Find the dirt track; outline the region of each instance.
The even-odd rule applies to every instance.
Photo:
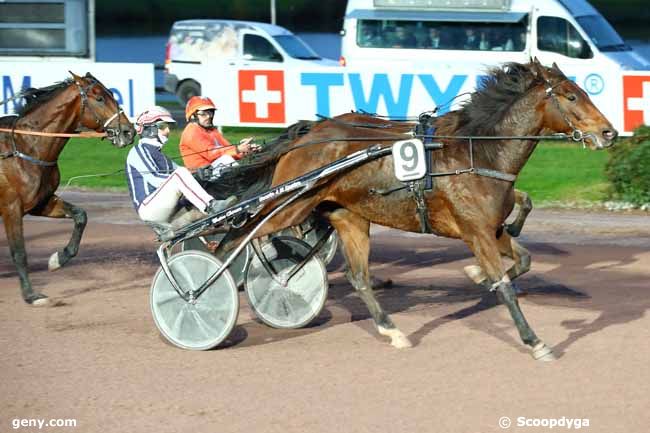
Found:
[[[145,226],[138,224],[125,196],[69,193],[63,195],[89,210],[90,220],[79,257],[55,273],[47,273],[47,257],[68,240],[71,222],[28,218],[25,224],[33,285],[55,299],[57,307],[38,310],[24,306],[20,299],[17,279],[3,235],[0,247],[0,432],[229,432],[429,432],[462,433],[503,431],[497,423],[505,415],[514,423],[507,431],[566,431],[567,427],[517,427],[518,418],[588,419],[587,432],[647,432],[650,424],[650,345],[650,216],[534,210],[521,239],[533,254],[533,269],[517,282],[531,293],[520,301],[530,324],[560,358],[554,363],[536,363],[522,345],[506,309],[485,298],[460,271],[473,261],[462,242],[374,228],[371,268],[374,276],[395,281],[392,288],[378,290],[378,299],[414,344],[414,349],[398,351],[376,334],[367,312],[343,276],[340,256],[330,265],[330,294],[326,308],[311,328],[292,331],[274,330],[256,322],[242,294],[242,311],[227,348],[200,353],[179,350],[165,343],[155,329],[148,306],[148,288],[157,266],[153,236]],[[12,420],[19,419],[76,419],[77,427],[12,429]]]

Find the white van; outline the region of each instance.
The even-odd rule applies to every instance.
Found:
[[[165,89],[175,94],[183,104],[192,96],[201,94],[201,65],[212,62],[223,62],[234,69],[239,69],[243,67],[263,68],[267,65],[286,67],[302,66],[308,64],[315,66],[328,66],[337,65],[335,61],[321,58],[303,41],[285,28],[269,24],[256,22],[206,19],[207,20],[189,20],[179,21],[173,24],[166,48],[165,71]]]
[[[604,18],[586,0],[348,0],[343,30],[341,63],[352,67],[382,59],[390,58],[392,62],[443,67],[445,63],[464,61],[493,65],[510,61],[524,62],[535,56],[544,64],[557,63],[562,69],[589,64],[604,70],[650,70],[650,62],[632,51]]]

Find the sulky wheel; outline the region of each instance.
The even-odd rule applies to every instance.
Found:
[[[247,245],[240,253],[230,265],[228,268],[238,288],[241,287],[244,282],[246,268],[248,265],[253,254],[252,246]],[[206,242],[220,242],[226,235],[222,233],[207,235],[188,239],[182,242],[182,251],[196,250],[210,253],[206,246]],[[228,257],[228,252],[223,255],[216,255],[223,263]]]
[[[189,302],[180,297],[160,267],[155,276],[150,291],[150,304],[154,320],[159,330],[166,339],[180,348],[192,350],[208,350],[218,345],[229,335],[236,323],[239,310],[239,301],[237,288],[233,279],[228,270],[224,271],[216,281],[194,302]],[[183,291],[198,290],[203,283],[221,267],[221,262],[212,255],[201,251],[191,250],[173,255],[168,261],[169,268]]]
[[[268,325],[277,328],[299,328],[306,325],[319,315],[326,301],[328,288],[326,268],[316,255],[309,259],[301,269],[287,281],[286,280],[297,264],[301,263],[311,249],[307,243],[296,238],[288,236],[277,236],[262,244],[261,249],[270,269],[275,273],[275,279],[269,272],[258,255],[254,254],[247,272],[245,282],[245,290],[251,306],[258,318]]]
[[[279,232],[280,235],[292,236],[302,240],[311,246],[316,245],[321,238],[327,231],[329,229],[329,225],[317,224],[314,218],[308,218],[307,220],[298,226],[290,227]],[[329,237],[321,247],[317,253],[317,255],[323,262],[327,266],[332,260],[337,252],[338,242],[338,235],[334,230]]]
[[[316,254],[323,262],[326,266],[330,263],[336,254],[338,245],[338,235],[334,230]],[[314,225],[304,232],[304,236],[303,240],[307,242],[309,245],[314,246],[327,231],[327,227],[318,226]]]

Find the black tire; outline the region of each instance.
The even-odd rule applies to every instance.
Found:
[[[176,91],[176,95],[180,102],[185,106],[187,102],[192,96],[201,96],[201,87],[199,83],[195,81],[190,79],[184,81],[179,84]]]

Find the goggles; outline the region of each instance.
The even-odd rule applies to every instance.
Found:
[[[168,122],[163,121],[162,121],[155,122],[155,125],[159,130],[169,128],[170,126]]]
[[[211,109],[207,110],[198,110],[196,111],[196,115],[201,116],[214,116],[215,110]]]

